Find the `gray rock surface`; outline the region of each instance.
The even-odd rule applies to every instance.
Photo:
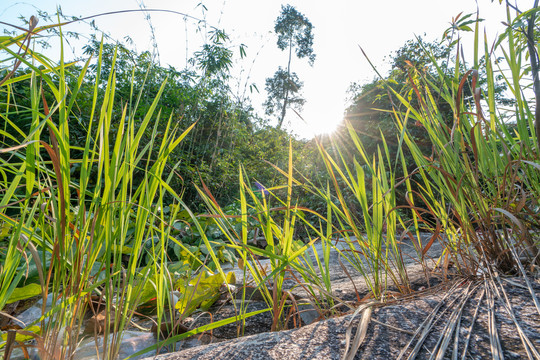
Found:
[[[262,359],[337,359],[341,358],[344,346],[347,317],[322,321],[299,329],[277,332],[269,332],[235,339],[224,342],[189,349],[175,353],[162,355],[148,359],[172,360],[189,359]]]
[[[352,258],[351,251],[361,249],[355,237],[351,237],[352,244],[347,244],[343,238],[337,242],[333,242],[334,246],[341,251],[341,254],[333,248],[330,250],[329,267],[332,282],[338,281],[345,281],[350,282],[347,275],[340,264],[340,260],[351,276],[358,278],[358,272],[347,258]],[[417,264],[418,255],[417,252],[418,243],[416,246],[408,237],[398,238],[400,243],[399,247],[404,261],[406,265]],[[433,266],[437,257],[441,254],[443,248],[440,241],[434,241],[425,255],[426,266]],[[323,245],[320,240],[314,243],[315,250],[311,249],[306,250],[311,257],[315,262],[315,251],[322,261],[323,258]],[[237,280],[243,279],[244,271],[227,263],[222,267],[225,272],[234,271]],[[422,247],[426,246],[433,235],[426,233],[421,233],[420,236]],[[259,263],[263,268],[270,269],[270,260],[266,259],[260,259]],[[251,276],[248,272],[247,277],[248,281],[253,280]],[[294,285],[294,281],[289,284]],[[384,245],[382,250],[384,252]],[[316,269],[319,274],[321,273]]]
[[[145,359],[168,360],[192,359],[203,360],[248,359],[252,360],[277,359],[341,359],[346,350],[346,331],[353,315],[346,316],[325,320],[297,329],[272,333],[268,332],[193,348],[174,353],[161,355]],[[354,359],[395,359],[412,338],[427,317],[443,302],[443,306],[437,311],[434,323],[422,345],[417,358],[422,359],[428,358],[440,344],[439,340],[451,318],[450,313],[456,309],[451,300],[463,297],[467,290],[463,286],[452,292],[447,300],[443,301],[444,295],[448,292],[447,288],[439,287],[411,298],[392,301],[387,305],[374,309],[365,339]],[[516,286],[505,284],[505,288],[517,319],[522,329],[536,347],[540,348],[540,316],[531,302],[530,295],[526,289]],[[505,359],[521,359],[527,357],[515,325],[509,318],[504,302],[500,297],[496,302],[495,311],[495,322]],[[481,306],[472,333],[468,349],[469,358],[478,359],[492,359],[489,337],[489,314],[486,306]],[[481,297],[481,285],[468,299],[464,308],[458,339],[458,353],[460,358],[476,306]],[[360,320],[356,317],[353,321],[353,337]],[[540,295],[540,285],[534,284],[536,293]],[[451,341],[446,356],[452,352],[453,346]],[[408,348],[406,355],[412,350]]]
[[[344,351],[346,326],[350,316],[319,321],[318,312],[311,305],[303,305],[301,317],[303,325],[312,324],[301,328],[278,332],[269,332],[272,319],[268,312],[246,319],[244,333],[252,335],[237,338],[238,324],[233,323],[213,330],[213,335],[217,338],[225,341],[179,352],[175,354],[163,355],[158,359],[182,359],[186,358],[205,359],[275,359],[283,357],[287,359],[339,359]],[[351,247],[345,241],[334,244],[341,250],[343,255],[334,250],[331,251],[329,266],[333,292],[344,301],[354,301],[370,292],[365,280],[345,257],[351,252]],[[415,248],[409,239],[402,239],[400,247],[405,261],[408,265],[408,274],[411,279],[416,280],[422,285],[426,284],[424,268],[411,260],[417,257]],[[232,317],[236,315],[234,306],[226,302],[220,307],[212,311],[212,319],[199,316],[197,324],[189,327],[196,327],[208,322]],[[307,293],[292,280],[288,280],[285,284],[297,298],[308,299]],[[427,259],[440,255],[442,248],[436,241],[426,255]],[[266,303],[260,301],[249,301],[247,310],[251,311],[266,308]],[[236,268],[225,269],[225,272],[235,271],[237,279],[242,279],[243,271]],[[319,241],[314,247],[318,255],[322,260],[322,245]],[[429,240],[430,234],[422,234],[421,239],[424,246]],[[270,269],[269,260],[261,259],[260,264]],[[311,258],[315,260],[314,251],[310,249]],[[358,244],[354,243],[352,249],[358,248]],[[187,319],[186,325],[190,325],[191,319]],[[401,342],[406,343],[405,339]]]

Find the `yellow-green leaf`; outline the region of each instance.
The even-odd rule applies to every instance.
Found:
[[[221,274],[208,275],[207,272],[203,272],[200,276],[192,280],[187,284],[182,280],[178,281],[176,285],[177,289],[182,293],[180,300],[176,303],[175,308],[185,316],[187,316],[200,307],[204,310],[207,309],[219,298],[221,285],[224,283]],[[225,281],[230,284],[236,282],[234,271],[226,275]]]
[[[13,227],[9,224],[5,223],[1,226],[0,231],[0,239],[1,239],[8,236],[10,233],[11,227]]]
[[[20,343],[33,339],[33,336],[29,335],[25,335],[17,333],[15,337],[15,341],[18,342],[22,342]],[[35,334],[40,334],[41,330],[39,326],[35,325],[24,329],[24,331],[31,332]],[[5,333],[1,336],[3,341],[7,341],[7,333]]]
[[[33,283],[20,288],[15,288],[11,295],[7,301],[6,303],[8,304],[21,300],[27,299],[41,294],[42,292],[41,286],[38,284]]]

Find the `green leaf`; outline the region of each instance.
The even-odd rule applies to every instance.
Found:
[[[139,299],[139,304],[144,304],[153,299],[157,297],[157,294],[156,289],[153,282],[149,280],[147,281],[146,281],[141,291],[141,295]]]
[[[207,276],[207,272],[202,272],[200,276],[192,280],[186,285],[184,280],[179,280],[176,285],[177,289],[182,293],[181,299],[176,303],[175,308],[184,316],[188,316],[199,307],[204,310],[209,308],[219,298],[221,285],[224,283],[221,274],[218,274]],[[229,272],[226,277],[225,282],[231,284],[235,283],[236,280],[234,272]]]
[[[29,340],[32,340],[34,337],[30,335],[25,335],[17,333],[15,339],[16,342],[22,343]],[[36,334],[40,334],[41,333],[41,329],[39,326],[35,325],[31,326],[26,329],[23,330],[29,332]],[[5,333],[1,335],[1,337],[3,341],[7,341],[7,333]],[[1,345],[0,348],[2,347]]]
[[[11,227],[13,227],[9,224],[5,223],[0,227],[0,239],[7,237],[11,232]]]
[[[115,244],[115,251],[121,250],[120,251],[121,253],[125,255],[131,255],[133,252],[133,248],[128,246],[123,246],[119,249]]]
[[[179,231],[183,230],[184,226],[185,226],[183,222],[181,221],[175,221],[173,224],[173,228]]]
[[[33,283],[20,288],[15,288],[11,295],[6,303],[8,304],[13,303],[20,300],[24,300],[42,294],[42,289],[40,284]]]

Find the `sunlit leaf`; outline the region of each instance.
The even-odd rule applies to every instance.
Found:
[[[20,288],[15,288],[11,295],[6,303],[9,304],[17,301],[22,300],[28,299],[41,294],[42,290],[41,285],[33,283]]]
[[[17,333],[15,339],[16,342],[23,343],[26,341],[33,340],[34,336]],[[41,333],[41,329],[39,326],[35,325],[24,329],[24,331],[30,332],[35,334],[39,334]],[[2,340],[6,342],[8,333],[5,333],[1,335]]]
[[[202,309],[207,309],[220,297],[220,288],[224,283],[231,284],[236,283],[235,273],[233,272],[228,273],[224,282],[220,273],[208,276],[206,272],[202,272],[199,276],[187,283],[183,280],[178,281],[176,285],[177,290],[182,294],[181,299],[176,303],[175,307],[179,312],[185,316],[187,316],[200,307]]]

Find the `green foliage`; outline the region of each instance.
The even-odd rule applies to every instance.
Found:
[[[369,154],[375,154],[377,150],[382,144],[382,138],[384,137],[390,149],[391,158],[395,159],[400,144],[397,141],[399,133],[395,125],[393,115],[394,110],[402,110],[403,106],[394,100],[389,89],[399,93],[410,101],[412,106],[418,109],[421,105],[414,97],[414,89],[413,84],[416,78],[423,77],[433,82],[433,86],[441,86],[448,79],[446,75],[442,78],[437,77],[437,67],[445,64],[443,72],[453,67],[451,63],[453,59],[450,55],[454,47],[432,42],[426,42],[419,38],[415,41],[408,41],[391,56],[390,62],[392,69],[385,78],[377,79],[367,84],[362,85],[355,83],[351,84],[349,91],[352,103],[346,110],[345,118],[355,129]],[[427,140],[425,131],[412,122],[409,127],[416,141],[423,146],[431,146]],[[436,101],[441,104],[441,116],[443,121],[447,123],[451,121],[452,117],[448,107],[444,105],[444,100],[436,96]],[[344,122],[338,131],[343,138],[347,138],[348,129]]]
[[[293,48],[298,58],[302,58],[307,57],[311,65],[313,64],[316,56],[313,51],[313,36],[312,31],[313,27],[310,21],[294,7],[290,5],[282,6],[280,15],[275,22],[274,32],[278,35],[277,45],[280,50],[287,50],[292,51]]]
[[[486,41],[484,45],[484,62],[478,62],[475,55],[475,66],[484,66],[485,88],[479,78],[479,71],[473,69],[463,74],[456,70],[450,78],[446,69],[436,66],[436,59],[431,56],[439,82],[439,87],[425,74],[411,80],[409,84],[414,90],[415,102],[390,87],[387,88],[405,109],[394,112],[403,140],[413,157],[415,169],[412,174],[405,173],[409,203],[415,225],[445,235],[446,256],[445,267],[452,260],[461,272],[475,275],[478,270],[492,267],[504,273],[524,272],[521,263],[538,264],[538,240],[534,233],[539,224],[537,210],[539,172],[538,147],[529,103],[521,99],[521,92],[530,86],[524,79],[521,59],[526,56],[523,49],[515,46],[510,32],[507,44],[499,43],[512,76],[504,79],[508,88],[514,89],[516,124],[508,124],[496,101],[496,82],[495,63]],[[432,149],[427,153],[412,135],[407,124],[415,122],[425,130]],[[466,61],[457,53],[455,69],[459,69]],[[447,109],[451,111],[451,123],[444,122]],[[482,99],[487,101],[488,116],[484,115]],[[480,35],[476,27],[476,45]],[[464,91],[470,86],[470,97]],[[473,53],[477,54],[481,49],[475,48]],[[422,48],[429,57],[429,50]]]
[[[293,176],[293,167],[292,144],[288,144],[289,159],[286,172],[277,169],[284,174],[287,181],[285,185],[272,188],[266,188],[260,184],[254,188],[249,183],[244,171],[240,168],[240,224],[237,217],[231,219],[213,198],[209,191],[200,190],[201,196],[204,200],[215,222],[227,237],[230,247],[238,252],[238,261],[240,268],[244,270],[244,278],[242,282],[246,283],[249,273],[253,278],[257,288],[272,311],[273,319],[271,330],[278,330],[286,328],[289,320],[298,310],[295,305],[289,308],[286,304],[287,299],[292,299],[291,295],[284,287],[285,276],[289,270],[295,270],[303,277],[314,279],[318,277],[313,268],[306,266],[302,260],[306,252],[318,239],[311,239],[307,244],[295,239],[295,230],[297,222],[305,221],[303,210],[310,211],[293,203],[293,185],[298,183]],[[268,245],[264,250],[250,244],[249,237],[254,224]],[[258,256],[267,257],[270,261],[270,268],[266,269],[259,264]],[[280,189],[286,193],[282,196],[277,195]],[[246,299],[245,289],[241,298]],[[249,221],[253,217],[255,222]]]
[[[215,197],[224,203],[232,203],[238,198],[237,173],[238,166],[244,165],[249,174],[255,174],[266,166],[260,153],[251,147],[271,149],[276,162],[286,162],[287,150],[274,150],[271,145],[289,135],[259,124],[253,109],[248,102],[237,100],[231,94],[229,72],[233,63],[233,49],[228,36],[223,30],[213,29],[208,35],[208,41],[188,60],[188,67],[180,70],[159,65],[150,52],[137,53],[126,45],[103,42],[100,69],[96,63],[101,43],[94,37],[84,48],[84,55],[93,56],[89,63],[85,78],[79,79],[80,65],[75,63],[65,69],[65,77],[69,86],[78,86],[77,101],[73,104],[70,128],[73,156],[81,156],[87,132],[95,132],[96,122],[90,127],[94,85],[99,72],[101,78],[107,78],[111,72],[113,58],[116,62],[115,75],[115,98],[121,104],[126,105],[129,115],[135,118],[135,129],[139,128],[141,122],[165,79],[167,81],[157,105],[161,112],[155,131],[149,128],[144,131],[140,143],[141,149],[152,140],[152,135],[162,138],[166,122],[170,118],[181,129],[186,129],[196,122],[197,126],[169,156],[170,161],[164,170],[172,188],[183,195],[183,201],[196,209],[199,205],[198,196],[193,184],[201,186],[203,182],[213,189]],[[17,98],[17,104],[10,104],[6,111],[15,127],[23,132],[28,132],[32,122],[30,98],[30,71],[22,65],[14,74],[21,80],[10,84],[9,91],[0,93],[0,102],[7,103],[10,99]],[[122,114],[122,105],[111,109],[111,131],[113,135],[120,131],[119,125]],[[270,185],[275,175],[269,171],[262,170],[268,177],[257,175],[258,179]],[[50,105],[55,102],[54,96],[48,88],[44,87],[44,97]],[[144,179],[142,170],[137,169],[134,173],[135,185]],[[73,176],[79,176],[81,164],[74,164],[71,168]],[[3,140],[7,147],[16,143],[3,134]],[[254,138],[264,139],[268,144],[254,145]],[[12,68],[7,65],[1,74],[7,75]],[[97,100],[102,102],[103,94],[99,92]],[[240,53],[245,55],[245,48],[240,45]],[[42,138],[48,142],[48,135],[45,131]],[[56,119],[57,113],[52,113],[51,118]],[[113,151],[111,143],[109,151]],[[274,159],[266,159],[274,163]]]
[[[164,68],[157,64],[148,52],[139,54],[121,45],[103,44],[101,76],[106,76],[110,73],[111,63],[115,53],[117,67],[115,79],[116,97],[120,103],[127,104],[128,110],[133,108],[136,128],[163,81],[168,79],[158,103],[162,113],[154,133],[158,138],[162,137],[166,118],[171,117],[181,130],[187,128],[196,122],[196,127],[171,154],[165,172],[170,178],[170,184],[177,192],[182,192],[184,201],[194,207],[198,207],[198,199],[193,184],[201,185],[201,180],[213,189],[217,198],[227,203],[234,202],[238,192],[236,170],[241,163],[250,163],[249,171],[255,173],[264,163],[258,153],[251,151],[255,138],[271,138],[272,129],[263,127],[257,130],[251,106],[236,101],[230,95],[231,91],[228,84],[229,70],[233,59],[227,35],[221,31],[215,30],[210,37],[210,43],[204,44],[202,50],[196,52],[190,63],[195,67],[178,71],[172,67]],[[92,98],[89,94],[97,73],[96,65],[92,62],[89,67],[88,74],[83,80],[78,101],[74,110],[76,122],[71,125],[74,146],[82,147],[88,128]],[[19,128],[26,129],[28,122],[20,109],[27,105],[23,100],[13,117]],[[120,109],[112,109],[112,133],[117,132],[121,115]],[[96,54],[101,44],[95,40],[85,47],[85,54]],[[16,95],[28,99],[28,83],[22,82]],[[151,141],[154,131],[146,130],[141,139],[140,148]],[[135,171],[136,182],[142,180],[142,172]],[[73,172],[78,173],[79,165],[74,165]],[[284,150],[280,159],[287,158]],[[70,74],[69,79],[78,79]],[[261,179],[268,183],[272,179]],[[269,131],[268,136],[261,134]],[[277,137],[285,134],[276,133]]]
[[[219,297],[221,287],[230,284],[234,285],[236,282],[235,273],[233,272],[228,273],[224,279],[220,273],[212,275],[202,271],[196,278],[188,281],[181,279],[175,283],[175,288],[181,293],[182,298],[176,303],[175,307],[184,318],[188,316],[199,307],[203,310],[207,310]]]
[[[265,111],[267,115],[281,115],[284,110],[284,106],[288,106],[294,108],[298,111],[301,111],[304,104],[305,104],[305,100],[301,95],[301,91],[303,84],[299,79],[296,73],[289,73],[285,70],[279,67],[273,78],[267,78],[265,88],[268,94],[268,98],[264,103]],[[283,99],[287,99],[287,103],[282,103]]]
[[[226,263],[235,264],[237,260],[236,255],[234,251],[226,247],[226,236],[210,217],[205,217],[203,214],[192,219],[186,210],[178,212],[172,225],[171,234],[178,240],[170,243],[173,253],[168,256],[190,266],[185,270],[192,269],[198,269],[203,263],[208,268],[214,270],[217,268],[217,264],[209,256],[210,251],[215,253],[219,263]],[[208,239],[211,249],[208,249],[202,238],[205,237]],[[230,210],[227,213],[236,213]]]
[[[376,154],[372,155],[367,152],[354,129],[349,123],[349,130],[352,141],[356,148],[356,155],[351,166],[339,150],[336,159],[321,146],[320,150],[323,157],[338,199],[337,203],[333,203],[331,194],[328,189],[315,189],[325,200],[330,208],[329,213],[335,216],[346,246],[345,250],[338,250],[358,271],[365,279],[374,297],[378,299],[384,296],[391,280],[395,287],[404,293],[410,292],[409,281],[397,237],[398,212],[396,210],[396,176],[390,163],[389,151],[383,138],[383,149],[379,148]],[[344,196],[344,189],[352,194],[355,202],[351,201]],[[359,204],[358,210],[351,206],[355,203]],[[371,179],[371,187],[367,184]],[[372,199],[367,199],[369,193]]]
[[[434,89],[451,88],[455,80],[467,72],[466,66],[456,58],[457,44],[453,37],[452,26],[441,42],[426,42],[420,37],[415,41],[408,41],[390,57],[389,61],[392,65],[392,70],[385,76],[363,85],[356,83],[351,84],[349,91],[352,104],[346,109],[345,120],[336,132],[335,137],[347,163],[352,166],[356,146],[348,135],[347,122],[352,125],[368,155],[376,155],[379,148],[388,147],[391,167],[395,169],[396,176],[401,177],[411,173],[415,180],[418,175],[412,172],[417,166],[409,148],[403,145],[401,131],[395,124],[395,112],[407,112],[410,108],[420,112],[427,103],[418,97],[419,83],[424,82]],[[420,121],[412,120],[405,124],[410,137],[423,153],[430,154],[434,145],[426,129]],[[451,102],[437,90],[429,94],[437,107],[437,122],[451,127],[455,119]],[[510,105],[514,102],[505,95],[507,85],[500,76],[494,76],[493,89],[493,101],[503,105]],[[485,70],[485,56],[479,59],[479,74],[476,85],[487,91],[488,85],[488,77]],[[463,85],[461,94],[463,101],[471,101],[473,97],[472,79],[467,79]],[[406,205],[406,189],[401,186],[397,191],[397,205]],[[407,106],[396,99],[395,92],[407,101]],[[459,29],[462,23],[459,17],[455,29]],[[402,151],[404,161],[398,160]],[[412,190],[417,190],[414,181]]]
[[[39,327],[27,327],[49,352],[60,351],[59,358],[70,358],[79,339],[61,334],[79,334],[88,295],[97,294],[103,299],[109,317],[115,315],[114,328],[121,332],[139,305],[154,302],[159,324],[166,311],[186,317],[198,309],[205,310],[236,280],[233,272],[226,275],[221,265],[239,263],[245,286],[251,277],[273,317],[271,330],[284,329],[298,312],[298,305],[284,283],[292,275],[312,299],[321,315],[335,314],[339,300],[332,295],[330,254],[337,251],[363,275],[374,299],[386,299],[391,283],[404,294],[412,291],[397,235],[399,225],[410,239],[422,229],[435,234],[427,245],[413,241],[420,264],[436,238],[446,247],[441,263],[447,271],[451,260],[461,273],[471,276],[490,267],[511,275],[539,265],[540,152],[532,105],[523,98],[529,72],[536,74],[534,67],[523,67],[531,38],[523,35],[527,21],[535,22],[535,18],[508,18],[508,28],[496,45],[503,50],[504,66],[493,55],[485,41],[482,58],[477,45],[472,71],[457,52],[455,35],[474,27],[478,46],[478,22],[471,15],[457,16],[441,43],[409,42],[392,57],[393,70],[384,78],[353,88],[353,103],[347,110],[347,124],[332,137],[322,137],[311,142],[297,141],[280,128],[287,108],[305,102],[298,94],[302,84],[290,67],[292,52],[314,63],[312,24],[291,5],[286,5],[275,24],[279,49],[289,51],[289,66],[267,81],[267,113],[282,116],[276,129],[256,122],[251,105],[231,99],[228,82],[234,55],[227,34],[220,30],[211,31],[208,42],[192,56],[191,67],[180,71],[157,65],[149,52],[138,54],[125,47],[93,40],[85,50],[94,56],[84,63],[65,63],[62,51],[57,65],[30,49],[30,34],[0,37],[0,46],[7,56],[0,60],[0,103],[3,107],[0,135],[0,311],[6,304],[33,296],[54,297],[58,304],[39,321]],[[237,316],[187,333],[193,334],[255,315],[246,311],[248,297],[244,286]],[[513,105],[515,124],[509,124],[500,104]],[[117,356],[119,335],[112,346],[103,350],[105,359]],[[506,102],[503,92],[507,87],[514,97]],[[35,63],[27,60],[18,49],[29,53]],[[508,67],[499,79],[496,67]],[[260,257],[268,259],[269,267],[261,266]],[[332,243],[339,236],[345,248]],[[186,203],[198,206],[195,214]],[[173,289],[181,295],[174,302]],[[37,35],[47,28],[35,28]]]
[[[213,30],[210,35],[211,44],[204,44],[202,50],[195,52],[193,61],[197,66],[197,67],[203,71],[205,77],[218,76],[227,76],[231,66],[232,66],[232,56],[233,52],[225,46],[225,42],[229,40],[228,36],[224,31],[218,30]]]
[[[37,296],[42,294],[42,290],[41,285],[33,283],[24,286],[19,288],[15,288],[6,302],[8,304],[21,300],[29,299],[29,298]]]
[[[154,228],[153,204],[162,204],[165,192],[174,195],[163,174],[169,156],[191,129],[182,132],[172,125],[171,117],[162,123],[162,138],[156,137],[158,125],[148,128],[151,121],[161,124],[157,104],[166,84],[161,85],[144,113],[137,113],[137,107],[119,106],[115,104],[116,51],[111,61],[107,80],[101,77],[101,60],[104,52],[100,50],[92,84],[84,81],[90,66],[89,60],[80,68],[68,69],[61,51],[59,66],[53,66],[39,54],[30,51],[34,61],[45,67],[44,71],[10,49],[19,45],[12,37],[3,40],[2,49],[14,56],[10,60],[24,62],[29,70],[11,75],[0,90],[5,99],[3,115],[5,126],[0,131],[2,138],[15,146],[8,147],[5,143],[0,151],[1,194],[0,199],[0,220],[12,229],[0,244],[5,256],[0,275],[0,310],[9,301],[31,288],[33,294],[37,292],[35,284],[15,290],[21,279],[28,273],[19,269],[33,263],[37,269],[40,293],[45,303],[48,297],[53,297],[57,305],[40,319],[42,350],[67,359],[75,350],[78,336],[63,336],[59,334],[79,334],[88,293],[99,293],[109,314],[116,313],[119,317],[113,326],[121,332],[138,304],[138,290],[150,273],[157,274],[157,293],[162,294],[168,280],[162,270],[166,267],[165,248],[169,238],[163,225],[165,218],[161,216],[161,226]],[[17,118],[19,105],[11,95],[12,85],[29,81],[26,117],[21,120],[28,122],[28,132],[23,132],[11,118]],[[87,106],[88,126],[79,147],[72,143],[71,119],[76,117],[80,99]],[[119,350],[117,343],[103,350],[105,358],[114,358]],[[158,239],[149,246],[153,256],[145,261],[145,239]],[[141,139],[148,130],[150,141],[141,146]],[[129,248],[129,260],[120,261]],[[78,164],[78,171],[72,171],[73,164]]]

